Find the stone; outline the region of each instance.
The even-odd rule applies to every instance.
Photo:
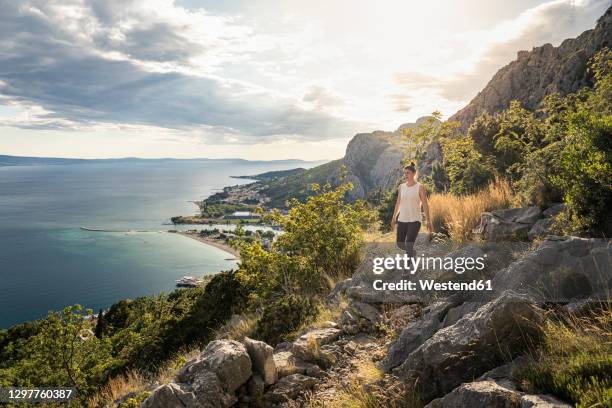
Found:
[[[275,353],[273,356],[274,361],[277,368],[278,378],[280,378],[294,374],[298,373],[301,374],[305,374],[307,366],[305,362],[294,355],[290,350]]]
[[[277,371],[273,356],[273,348],[264,342],[245,337],[242,344],[244,344],[252,363],[252,368],[254,372],[261,375],[266,385],[270,385],[277,381]]]
[[[520,394],[513,390],[504,387],[491,380],[483,380],[464,384],[454,390],[442,398],[434,400],[424,407],[427,408],[447,408],[470,407],[505,408],[520,408]]]
[[[398,338],[392,343],[382,364],[383,371],[387,372],[403,363],[410,354],[434,334],[442,325],[444,317],[452,305],[440,302],[431,306],[420,318],[410,321],[402,331]]]
[[[551,218],[544,218],[537,221],[533,225],[529,231],[527,235],[528,235],[529,240],[535,240],[533,239],[544,237],[549,234],[550,230],[554,223],[554,220]]]
[[[266,403],[283,403],[294,399],[303,391],[313,388],[318,381],[314,378],[299,374],[293,374],[282,378],[275,384],[274,384],[264,396]]]
[[[542,217],[542,213],[539,207],[533,206],[532,207],[505,209],[482,213],[479,226],[473,231],[482,237],[486,241],[523,240],[528,239],[528,233],[537,220]]]
[[[520,354],[525,346],[525,338],[536,337],[540,334],[540,324],[543,320],[543,313],[530,299],[512,292],[505,292],[498,298],[487,303],[474,312],[463,317],[453,325],[440,329],[409,354],[401,364],[393,370],[394,374],[407,383],[414,383],[418,381],[420,397],[426,401],[444,395],[462,383],[470,380],[497,366],[508,357]]]
[[[338,339],[341,333],[341,330],[334,328],[323,328],[309,331],[298,338],[293,344],[292,352],[297,357],[305,361],[310,361],[317,358],[315,354],[318,351],[319,347],[330,343]]]
[[[547,395],[522,395],[520,402],[520,408],[572,408],[574,405],[563,402],[553,396]]]
[[[243,344],[233,340],[216,340],[210,342],[202,352],[199,357],[187,363],[177,376],[181,382],[190,383],[196,382],[203,372],[210,372],[217,376],[224,390],[229,393],[232,393],[248,380],[251,375],[251,361],[247,351]]]
[[[168,383],[156,388],[153,392],[143,403],[143,408],[175,408],[196,407],[196,398],[193,392],[187,389],[187,385],[181,385],[174,383]],[[220,405],[215,405],[211,403],[208,407],[217,407]]]
[[[561,204],[554,204],[549,207],[545,210],[543,212],[543,216],[546,217],[553,217],[559,214],[565,210],[567,206],[563,203],[559,203]]]
[[[527,294],[539,301],[563,302],[574,301],[587,298],[594,299],[600,298],[604,299],[612,289],[612,248],[607,240],[603,239],[571,237],[562,237],[548,236],[534,251],[530,252],[497,273],[492,280],[493,290],[498,294],[507,290],[518,291]]]

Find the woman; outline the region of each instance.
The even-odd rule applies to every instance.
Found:
[[[400,184],[395,208],[391,222],[392,230],[397,225],[396,243],[399,248],[406,251],[408,256],[414,256],[413,246],[421,226],[421,207],[424,211],[427,219],[427,229],[432,232],[427,196],[425,187],[416,181],[416,166],[414,162],[410,162],[410,164],[404,167],[405,183]]]

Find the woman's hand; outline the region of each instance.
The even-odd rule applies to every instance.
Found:
[[[391,229],[392,231],[395,230],[397,224],[396,219],[396,217],[393,217],[390,224],[391,225]]]

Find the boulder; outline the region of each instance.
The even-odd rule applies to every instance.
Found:
[[[293,374],[282,378],[275,384],[266,393],[264,397],[266,402],[274,404],[287,402],[296,398],[303,391],[313,388],[317,381],[316,379],[299,374]]]
[[[558,204],[554,204],[549,207],[545,210],[543,212],[543,216],[546,217],[553,217],[559,214],[565,210],[566,209],[566,205],[562,203]]]
[[[527,239],[529,231],[536,221],[542,217],[542,211],[536,206],[530,207],[495,210],[490,212],[486,212],[481,215],[481,220],[479,226],[473,231],[479,235],[486,241],[520,240]]]
[[[378,309],[370,304],[358,301],[353,301],[341,315],[341,326],[344,331],[349,334],[355,334],[359,332],[370,332],[375,330],[375,326],[381,322],[382,322],[382,315]]]
[[[311,361],[318,358],[317,353],[319,351],[319,347],[330,343],[338,339],[341,333],[341,330],[334,328],[323,328],[310,331],[301,336],[293,343],[292,352],[296,357],[305,361]]]
[[[447,408],[470,407],[505,408],[520,408],[520,394],[513,390],[504,387],[491,380],[485,380],[464,384],[454,390],[442,398],[431,401],[425,408]]]
[[[492,280],[493,290],[498,293],[508,290],[520,291],[527,294],[540,301],[563,302],[589,298],[594,299],[601,297],[603,300],[612,289],[612,248],[608,240],[602,239],[571,237],[558,237],[550,236],[533,251],[498,272]]]
[[[196,407],[196,398],[193,392],[185,384],[181,385],[172,383],[162,385],[154,390],[152,394],[143,403],[143,408],[175,408]],[[198,405],[202,407],[216,407],[220,405],[209,404],[211,405]]]
[[[545,237],[550,234],[550,230],[554,223],[554,218],[544,218],[537,221],[531,228],[528,232],[528,236],[529,240],[533,240],[537,238]]]
[[[210,371],[218,377],[226,391],[232,392],[246,382],[251,375],[251,361],[248,353],[244,345],[239,342],[232,340],[216,340],[209,343],[198,358],[187,363],[178,375],[179,379],[184,382],[190,383],[197,377],[199,372],[206,370]]]
[[[526,394],[518,391],[512,387],[508,387],[493,380],[480,380],[463,384],[442,398],[435,399],[425,406],[425,408],[448,408],[471,407],[504,408],[570,408],[573,406],[563,402],[551,396]]]
[[[561,401],[553,396],[547,395],[532,395],[526,394],[521,397],[520,408],[571,408],[574,406]]]
[[[427,400],[444,395],[463,382],[468,381],[499,365],[507,357],[519,354],[530,340],[540,334],[539,324],[543,321],[542,311],[527,298],[511,292],[506,292],[496,299],[487,303],[474,312],[463,317],[453,325],[440,329],[408,355],[403,363],[393,370],[394,374],[409,383],[419,383],[418,391],[422,399]],[[392,362],[397,363],[397,352]],[[393,366],[387,362],[386,367]]]
[[[352,278],[348,278],[336,284],[327,297],[327,302],[337,302],[342,296],[346,295],[346,290],[351,286],[352,282]]]
[[[433,305],[426,310],[423,316],[408,323],[399,336],[390,346],[382,365],[383,370],[387,372],[403,363],[413,351],[421,345],[428,339],[441,327],[444,317],[452,305],[440,302]]]
[[[269,385],[275,383],[277,379],[277,369],[273,357],[273,348],[264,342],[245,337],[243,342],[250,358],[252,365],[253,372],[260,374],[266,385]]]
[[[308,364],[294,355],[292,351],[288,350],[277,352],[273,355],[274,362],[277,369],[278,378],[280,378],[294,374],[298,373],[301,374],[305,374],[308,366]]]

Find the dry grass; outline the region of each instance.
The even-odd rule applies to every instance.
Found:
[[[138,393],[146,391],[150,385],[149,381],[144,377],[135,371],[130,371],[124,375],[118,376],[110,379],[105,387],[100,392],[89,399],[88,404],[89,407],[102,407],[111,406],[112,402],[117,400],[130,393]]]
[[[550,393],[572,402],[579,408],[612,406],[612,308],[609,303],[604,309],[585,317],[570,316],[562,321],[547,321],[543,328],[544,334],[544,343],[541,348],[532,352],[532,363],[520,369],[515,374],[525,391],[541,393]]]
[[[315,317],[302,325],[288,334],[287,334],[286,338],[290,341],[294,340],[302,334],[311,330],[328,327],[330,322],[339,322],[342,311],[348,307],[348,301],[344,298],[340,298],[337,303],[325,304],[321,304]]]
[[[87,406],[93,408],[112,407],[114,402],[130,394],[141,397],[149,396],[147,395],[156,384],[164,384],[174,381],[179,371],[186,363],[199,355],[200,350],[195,348],[194,349],[181,351],[177,353],[175,357],[167,361],[163,367],[162,366],[156,374],[144,375],[135,370],[130,370],[126,374],[117,376],[109,380],[106,386],[88,400]]]
[[[239,315],[232,318],[220,328],[216,332],[215,339],[227,339],[239,341],[243,340],[246,336],[251,338],[256,329],[259,321],[259,316],[253,315]]]
[[[333,401],[321,401],[311,394],[307,399],[306,406],[310,408],[421,408],[423,405],[411,390],[398,380],[389,376],[382,378],[377,374],[378,381],[365,385],[367,382],[356,380],[351,381],[350,384],[343,387],[337,393]]]
[[[429,199],[431,220],[434,231],[445,233],[455,242],[461,242],[473,238],[472,230],[479,224],[482,213],[491,210],[510,207],[515,200],[513,193],[508,182],[503,180],[496,180],[484,189],[474,194],[463,196],[456,196],[450,193],[440,194],[433,194]]]

